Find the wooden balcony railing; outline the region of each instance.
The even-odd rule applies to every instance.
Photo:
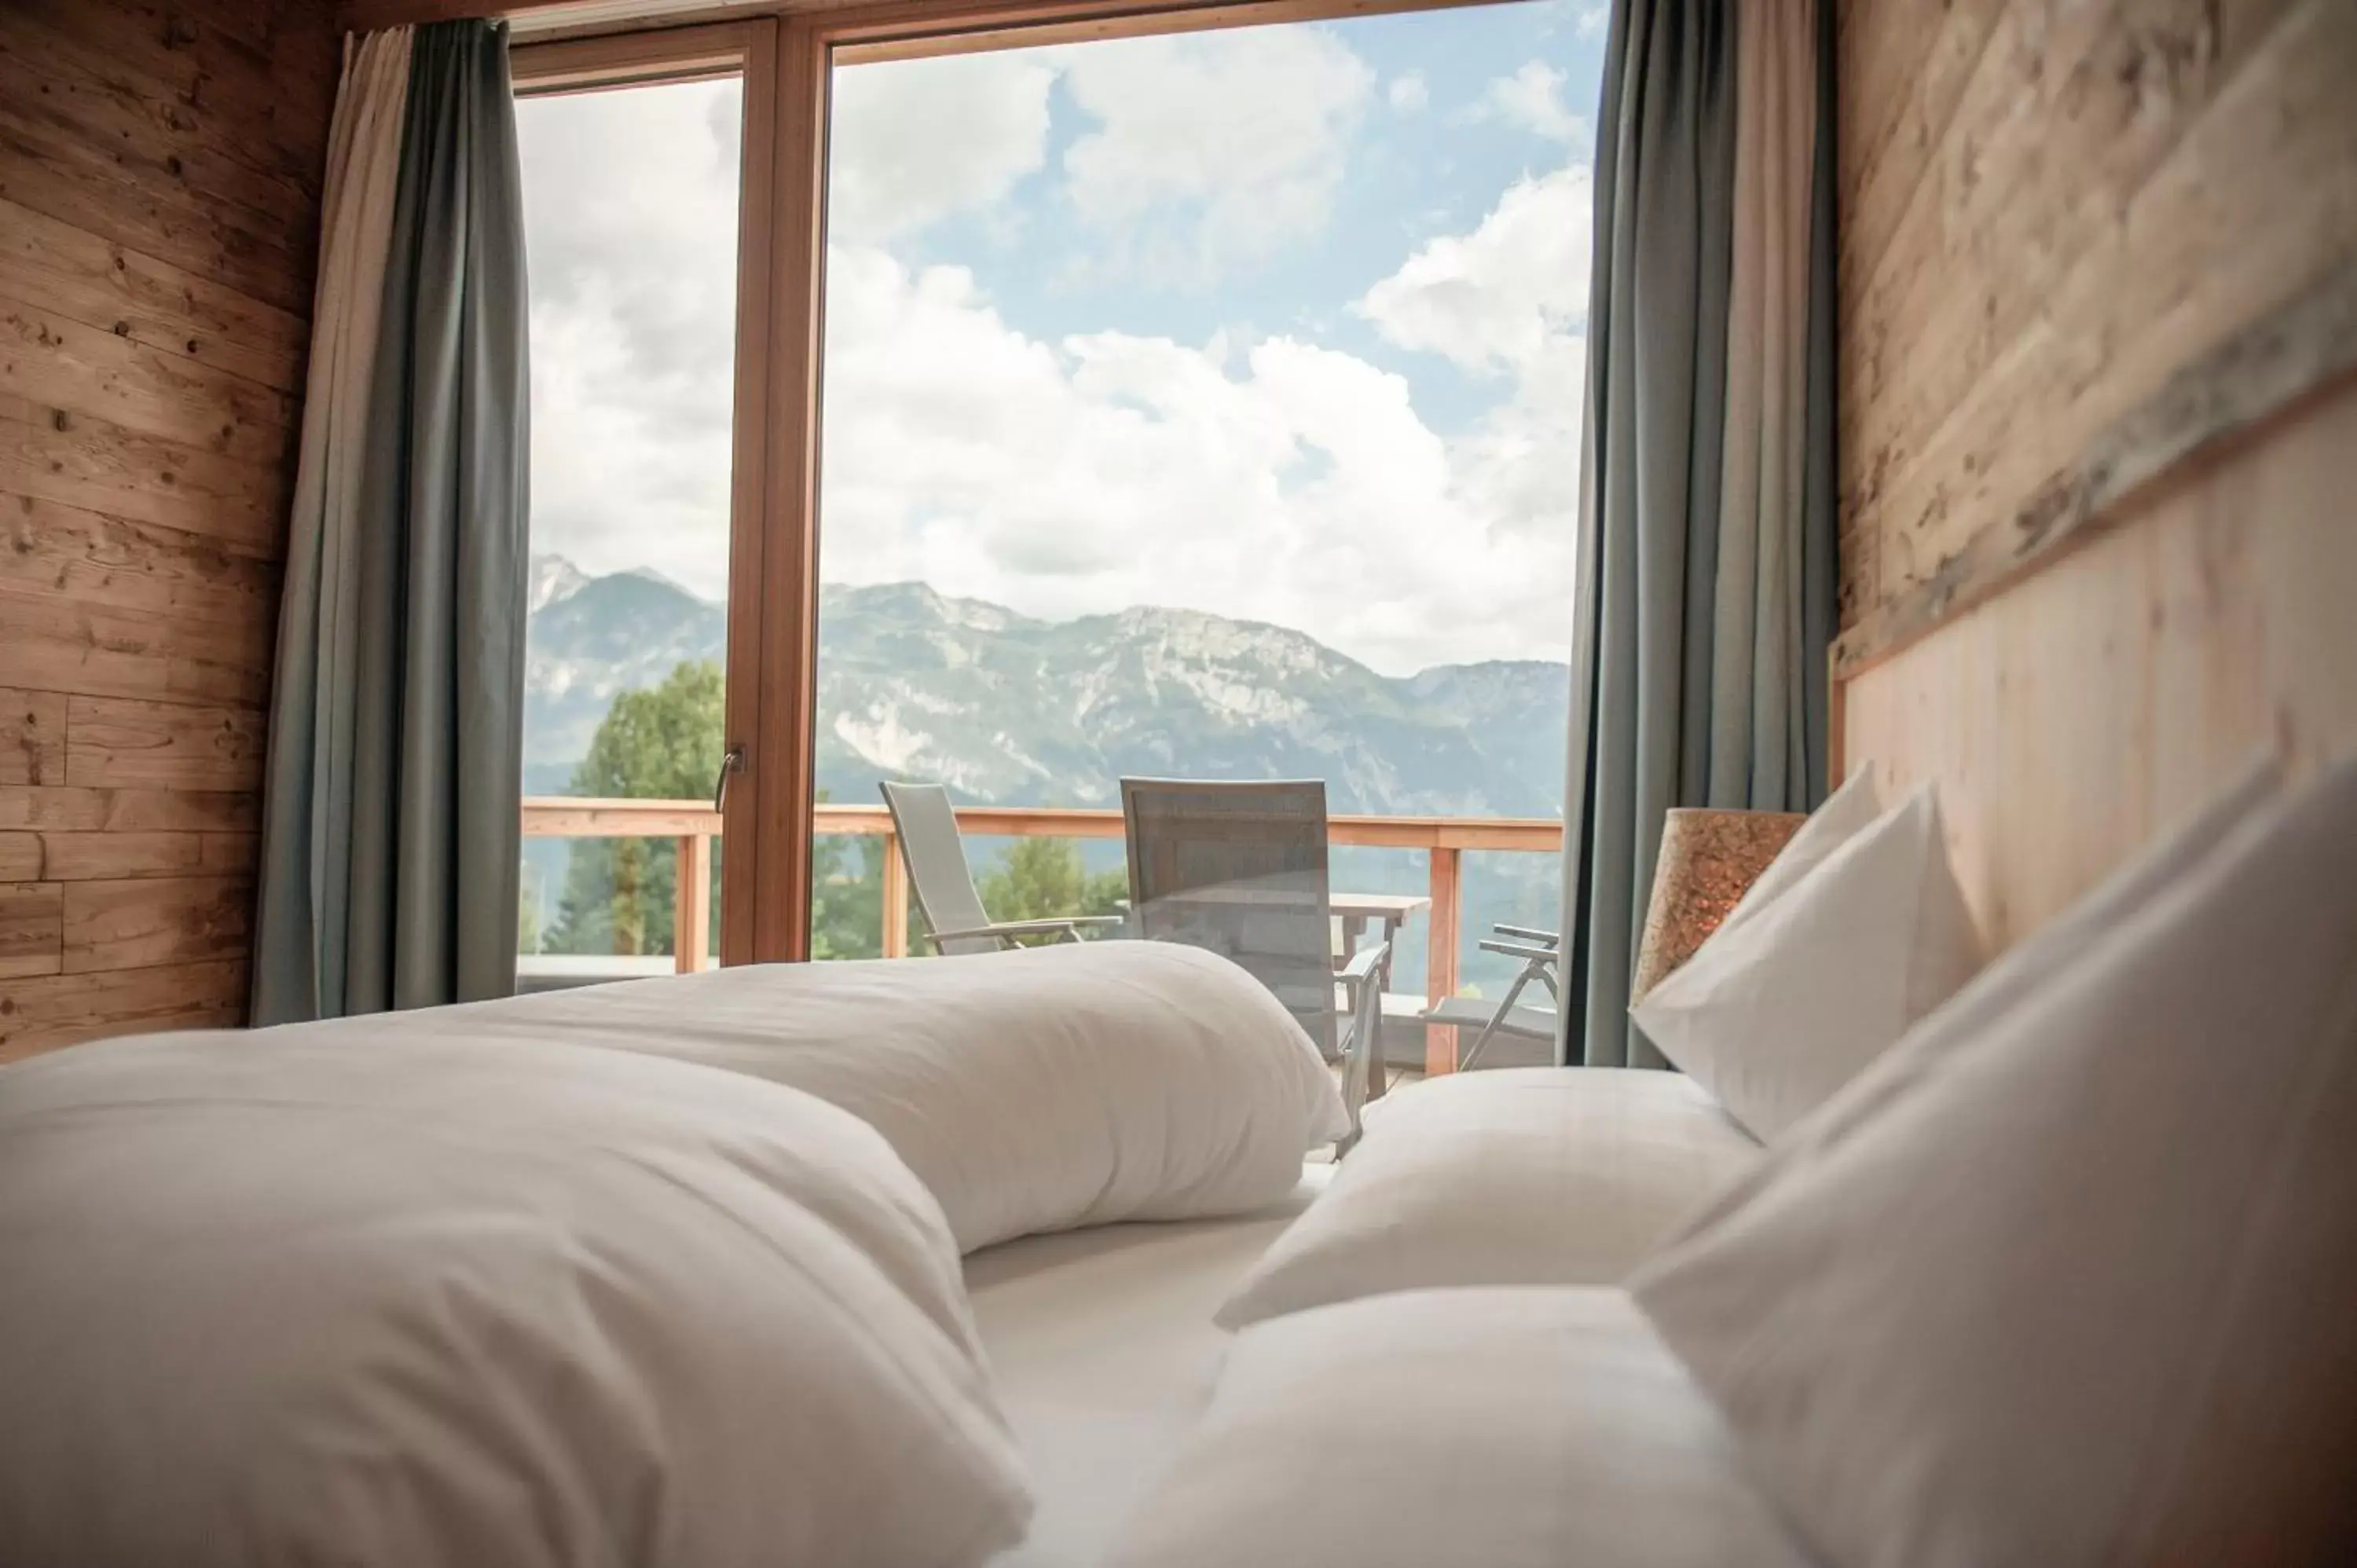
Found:
[[[1329,841],[1335,845],[1419,850],[1428,854],[1426,995],[1435,1004],[1458,991],[1461,915],[1459,886],[1461,854],[1469,850],[1554,854],[1561,849],[1562,824],[1553,820],[1340,815],[1329,818]],[[708,966],[712,843],[723,822],[705,802],[694,800],[535,797],[522,801],[522,833],[528,837],[673,838],[678,843],[674,915],[676,969],[684,973]],[[882,953],[888,957],[907,957],[908,884],[901,850],[888,811],[885,807],[828,803],[814,808],[817,833],[877,836],[883,841]],[[1103,809],[969,806],[956,811],[963,833],[982,837],[1121,838],[1124,831],[1121,812]],[[1428,1033],[1427,1070],[1447,1071],[1455,1062],[1455,1031],[1435,1027]]]

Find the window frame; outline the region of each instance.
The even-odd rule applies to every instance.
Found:
[[[749,758],[765,725],[762,693],[737,671],[759,672],[765,618],[759,596],[763,552],[771,529],[767,478],[772,444],[764,430],[772,335],[767,315],[774,293],[770,277],[779,26],[770,17],[740,21],[547,41],[518,42],[511,48],[511,78],[519,99],[708,81],[734,75],[742,77],[737,297],[731,425],[730,552],[725,648],[725,728],[728,745],[745,745]],[[722,841],[731,846],[732,873],[721,878],[720,961],[725,966],[765,955],[756,939],[764,822],[749,789],[733,789],[724,805]]]
[[[509,8],[525,32],[511,46],[511,71],[519,97],[702,80],[741,70],[744,82],[726,721],[728,744],[743,747],[747,765],[727,795],[723,829],[730,857],[722,889],[721,963],[803,960],[810,955],[816,748],[819,507],[828,147],[833,68],[1043,45],[1512,4],[1512,0],[856,0],[727,7],[725,20],[673,24],[659,15],[614,19],[610,1],[527,3]],[[452,0],[365,0],[347,16],[374,27],[454,14]]]

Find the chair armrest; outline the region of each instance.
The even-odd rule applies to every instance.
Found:
[[[1354,987],[1376,976],[1390,958],[1391,946],[1390,942],[1380,942],[1354,952],[1346,965],[1337,972],[1337,980],[1346,985]]]
[[[1125,919],[1118,916],[1078,916],[1071,917],[992,923],[980,927],[930,932],[930,940],[937,944],[948,940],[984,937],[1003,937],[1052,934],[1077,927],[1121,925]]]
[[[1492,928],[1493,934],[1499,937],[1523,940],[1550,948],[1558,948],[1561,940],[1560,933],[1496,922]]]
[[[1521,959],[1530,962],[1552,965],[1561,956],[1555,949],[1539,947],[1525,943],[1484,939],[1477,944],[1481,950]]]

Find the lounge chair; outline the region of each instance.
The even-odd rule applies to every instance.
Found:
[[[1017,945],[1017,938],[1046,936],[1057,940],[1082,941],[1085,929],[1124,924],[1124,916],[1078,916],[994,922],[985,911],[973,880],[954,809],[944,787],[935,784],[886,782],[880,786],[900,841],[925,938],[939,953],[963,954],[997,951]]]

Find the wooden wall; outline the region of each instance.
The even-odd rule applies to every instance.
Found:
[[[1840,0],[1842,647],[1835,664],[1843,755],[1897,781],[1940,779],[1960,874],[1986,930],[2002,944],[2036,927],[2279,736],[2303,768],[2357,743],[2357,5],[2349,0]]]
[[[0,6],[0,1059],[123,1029],[242,1021],[264,703],[275,634],[277,573],[296,440],[324,151],[339,61],[331,8],[306,0],[5,0]]]

